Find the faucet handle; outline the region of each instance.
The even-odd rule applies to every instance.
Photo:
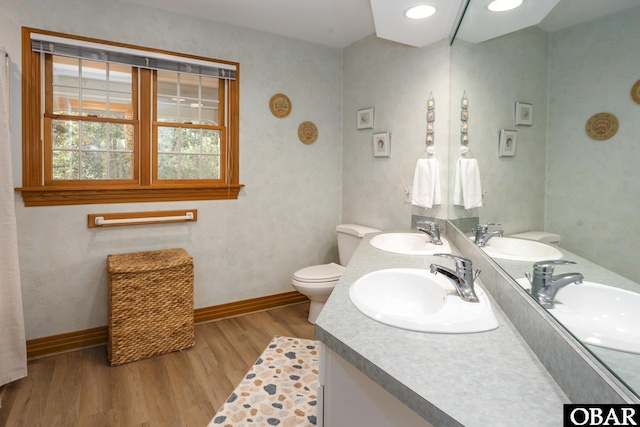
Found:
[[[577,264],[573,261],[565,260],[542,260],[544,261],[539,261],[533,264],[533,269],[534,275],[541,276],[549,276],[553,275],[554,269],[557,265],[562,265]]]
[[[499,226],[502,224],[498,223],[486,223],[484,224],[478,224],[478,225],[475,229],[476,234],[477,238],[481,234],[487,233],[488,231],[489,226]]]
[[[452,259],[454,260],[456,269],[460,270],[463,269],[468,269],[472,268],[472,262],[470,259],[460,256],[452,254],[442,253],[437,253],[433,255],[435,256]]]
[[[444,225],[440,224],[435,221],[423,220],[421,220],[416,222],[416,227],[419,228],[425,228],[433,232],[435,232],[440,233],[444,231]]]
[[[482,230],[483,232],[487,232],[489,226],[499,226],[502,224],[498,223],[487,223],[485,224],[480,224],[478,225],[478,229]]]
[[[435,222],[426,220],[423,220],[416,222],[417,227],[420,228],[425,228],[430,230],[431,231],[439,231],[439,227],[438,226]]]

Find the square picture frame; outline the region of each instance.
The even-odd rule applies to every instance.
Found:
[[[528,103],[520,102],[516,102],[515,109],[515,125],[522,125],[529,126],[533,125],[533,105]]]
[[[374,157],[390,157],[390,132],[384,132],[374,133],[372,138],[373,150]]]
[[[499,139],[499,146],[498,157],[511,157],[515,156],[516,151],[517,139],[517,130],[501,129]]]
[[[357,130],[364,129],[374,129],[374,107],[369,107],[367,108],[361,109],[357,111]]]

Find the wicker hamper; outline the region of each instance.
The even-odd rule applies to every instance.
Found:
[[[193,297],[193,259],[183,248],[112,255],[107,257],[109,291],[108,334],[108,353],[109,363],[114,366],[166,353],[191,347],[195,344]]]

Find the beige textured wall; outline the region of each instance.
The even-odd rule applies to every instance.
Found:
[[[638,142],[638,122],[640,118],[640,105],[631,99],[630,89],[639,78],[640,57],[637,53],[640,36],[640,7],[576,26],[552,35],[550,48],[549,127],[547,154],[547,203],[546,222],[549,230],[563,235],[562,245],[586,258],[640,283],[640,265],[637,260],[640,225],[637,220],[640,206],[640,176],[638,164],[640,149]],[[616,115],[619,121],[619,130],[615,136],[605,141],[592,140],[585,132],[585,124],[592,115],[601,112],[608,112]]]
[[[110,254],[176,247],[184,247],[195,259],[195,307],[203,307],[293,290],[290,277],[295,270],[312,264],[337,260],[335,226],[340,222],[342,117],[341,106],[341,50],[138,6],[114,0],[63,0],[53,3],[43,0],[0,2],[0,41],[6,46],[11,58],[11,86],[12,143],[15,185],[20,186],[21,172],[20,27],[27,26],[234,61],[241,63],[240,181],[246,185],[237,201],[221,201],[45,207],[25,208],[20,195],[16,195],[21,273],[28,339],[107,325],[107,289],[106,256]],[[87,229],[86,224],[87,213],[177,209],[183,207],[199,209],[197,223],[121,227],[106,229]],[[267,101],[277,92],[287,93],[293,104],[291,116],[278,120],[270,112]],[[312,145],[303,145],[297,138],[297,126],[305,120],[312,120],[319,128],[319,139]]]
[[[403,230],[411,227],[411,213],[446,219],[448,186],[447,177],[450,65],[448,44],[444,41],[420,49],[387,41],[370,36],[344,49],[343,140],[343,167],[342,212],[344,222],[355,222],[385,230]],[[414,207],[404,202],[404,188],[412,186],[416,162],[425,152],[427,99],[432,91],[436,104],[435,127],[435,146],[442,178],[442,204],[429,209]],[[387,158],[373,157],[372,138],[373,133],[389,131],[391,135],[391,156]],[[356,117],[357,109],[375,107],[375,129],[356,130]]]
[[[508,234],[523,231],[543,229],[546,120],[548,36],[542,31],[531,28],[474,45],[463,41],[455,41],[452,50],[452,81],[451,162],[450,171],[454,171],[455,163],[459,157],[460,137],[460,101],[465,90],[469,101],[469,157],[476,158],[479,165],[482,187],[486,191],[482,207],[470,210],[457,206],[451,206],[449,218],[462,218],[479,215],[481,223],[493,222],[502,224],[500,228]],[[498,157],[499,129],[509,129],[518,131],[515,157]],[[514,106],[517,101],[533,104],[533,126],[514,126]]]

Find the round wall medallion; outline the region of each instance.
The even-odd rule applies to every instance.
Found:
[[[290,114],[292,106],[290,100],[286,95],[280,93],[271,97],[269,104],[270,109],[273,115],[279,118],[287,117]]]
[[[640,80],[638,80],[633,86],[631,90],[631,96],[634,101],[639,104],[640,104]]]
[[[318,136],[318,130],[315,124],[309,121],[305,121],[299,125],[298,132],[298,136],[301,142],[305,144],[311,144],[315,142]]]
[[[601,112],[603,113],[598,113],[589,118],[585,126],[586,132],[590,138],[597,140],[605,140],[614,136],[618,129],[619,125],[617,117],[611,113]]]

